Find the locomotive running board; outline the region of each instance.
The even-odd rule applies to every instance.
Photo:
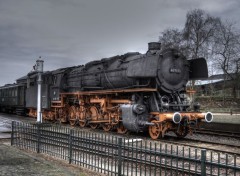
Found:
[[[139,92],[157,92],[157,89],[153,88],[137,88],[133,89],[127,89],[111,90],[105,90],[89,91],[79,91],[71,93],[59,93],[62,95],[91,95],[106,94],[124,93]]]

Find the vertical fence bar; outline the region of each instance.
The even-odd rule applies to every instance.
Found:
[[[147,141],[145,141],[144,146],[145,150],[144,151],[144,170],[145,168],[144,172],[145,170],[144,175],[147,175]]]
[[[114,148],[114,144],[117,144],[115,143],[119,141],[116,141],[117,139],[116,138],[118,137],[115,137],[115,141],[114,140],[114,136],[112,136],[111,141],[111,150],[112,156],[115,162],[114,163],[114,172],[113,172],[115,176],[117,172],[117,171],[116,167],[117,169],[117,159],[114,158],[114,153],[115,149]],[[112,176],[112,173],[111,174]]]
[[[12,126],[11,137],[11,146],[13,146],[14,142],[14,127],[15,121],[12,121],[11,126]]]
[[[72,162],[72,146],[73,138],[72,140],[74,131],[71,129],[70,128],[69,139],[69,152],[68,150],[69,154],[69,164],[73,163]]]
[[[135,176],[137,176],[138,169],[137,171],[138,167],[138,141],[136,141],[136,146],[135,144],[136,152],[135,157],[136,163],[136,167]]]
[[[143,155],[143,148],[142,141],[141,139],[140,150],[140,156],[142,157]],[[140,170],[140,175],[142,175],[142,166],[143,160],[141,157]]]
[[[100,150],[100,145],[99,141],[100,137],[100,134],[97,134],[97,138],[96,141],[98,144],[96,152],[97,154]],[[98,171],[99,173],[100,168],[99,167],[101,154],[99,154],[97,158],[98,158],[98,163],[97,161],[98,165],[97,163]]]
[[[160,143],[159,151],[159,155],[160,167],[160,175],[162,175],[162,143]],[[146,175],[146,174],[145,173],[145,175]]]
[[[197,174],[197,165],[198,167],[197,158],[197,149],[195,149],[195,171]]]
[[[190,176],[191,163],[189,159],[188,166],[189,164],[188,169],[189,174]],[[191,158],[191,148],[188,148],[188,154],[190,160]]]
[[[178,176],[178,172],[179,166],[178,164],[179,160],[179,146],[177,146],[176,151],[176,173]]]
[[[171,161],[170,168],[170,175],[173,175],[173,168],[172,170],[173,164],[173,147],[171,144],[170,149],[170,157],[171,155],[170,160]]]
[[[111,174],[111,171],[109,170],[110,166],[109,168],[110,163],[109,158],[110,158],[109,153],[110,144],[109,146],[110,140],[110,136],[108,136],[108,141],[107,139],[108,146],[106,147],[107,157],[107,164],[108,162],[107,167],[108,172],[107,172],[109,176],[109,171]],[[106,142],[106,139],[105,140]],[[111,166],[111,168],[112,168],[112,167]]]
[[[40,133],[40,124],[37,123],[36,125],[37,127],[37,153],[40,153],[40,136],[41,138]]]
[[[203,149],[201,151],[201,176],[206,176],[206,151],[207,150]]]
[[[121,170],[122,172],[122,138],[118,138],[118,176],[121,176],[122,175]]]
[[[152,163],[152,142],[150,142],[150,150],[149,148],[150,154],[149,153],[150,158],[149,156],[149,162]],[[150,163],[149,168],[149,174],[152,175],[151,170],[152,172],[152,165]]]
[[[221,164],[220,163],[220,153],[218,153],[218,164]],[[220,166],[218,165],[218,167],[217,174],[220,175],[219,172],[220,174]]]
[[[167,151],[167,144],[165,144],[164,153],[165,151],[164,155],[165,153],[164,160],[165,160],[164,163],[164,175],[167,175],[167,155],[166,157]]]
[[[132,161],[134,157],[133,153],[134,153],[133,149],[134,145],[133,147],[133,141],[131,143],[131,157]],[[134,168],[133,162],[131,162],[131,176],[133,176],[133,170],[134,172],[133,166]],[[134,139],[130,139],[132,140]]]
[[[129,152],[130,154],[130,149],[129,142],[126,142],[126,139],[124,139],[124,142],[128,143],[126,144],[127,146],[127,156],[129,157],[130,156]],[[127,176],[129,175],[129,168],[130,160],[128,157],[127,162]]]
[[[156,155],[156,151],[157,145],[156,147],[156,142],[154,142],[154,154],[155,152],[154,157],[154,167],[155,165],[154,170],[154,175],[158,175],[156,173],[157,167],[156,158],[157,160]]]
[[[212,169],[213,167],[212,162],[213,156],[213,152],[211,150],[210,159],[211,164],[210,169],[210,175],[212,175]]]
[[[184,172],[185,168],[185,164],[184,166],[185,162],[185,157],[186,159],[185,154],[185,149],[186,148],[182,147],[182,159],[183,157],[182,162],[182,171]]]
[[[226,168],[225,172],[226,170],[226,174],[227,176],[228,169],[227,165],[228,167],[228,154],[226,154],[226,161],[225,162],[226,166],[225,170]]]
[[[236,159],[237,157],[235,153],[234,158],[234,167],[236,167]],[[236,169],[234,169],[234,176],[236,176]]]
[[[100,158],[100,169],[101,169],[100,171],[101,171],[101,173],[103,172],[103,166],[102,166],[102,163],[103,163],[103,157],[105,157],[103,156],[103,150],[105,145],[107,144],[105,143],[101,146],[101,150],[100,151],[102,151],[100,152],[100,156],[102,155],[102,157]],[[101,138],[101,143],[103,141],[103,133],[102,133],[100,138]],[[105,142],[106,142],[106,141]]]

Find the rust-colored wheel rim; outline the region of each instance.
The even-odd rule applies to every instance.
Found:
[[[149,134],[152,139],[156,139],[159,138],[160,134],[161,134],[161,130],[160,129],[159,124],[157,124],[155,120],[151,121],[151,122],[156,124],[152,126],[149,126]]]
[[[69,110],[69,121],[70,125],[74,126],[75,125],[77,121],[76,116],[76,108],[73,106],[71,106]]]
[[[86,122],[84,121],[79,121],[79,126],[81,127],[85,127],[86,126]]]
[[[76,112],[76,116],[79,122],[79,126],[81,127],[85,127],[86,125],[86,108],[84,106],[80,106],[79,110]]]
[[[91,123],[90,126],[92,129],[96,129],[98,126],[98,124],[96,123]]]
[[[90,109],[91,117],[91,121],[97,121],[98,120],[99,112],[98,114],[98,109],[94,106],[93,105]]]
[[[49,120],[48,117],[48,115],[46,111],[45,110],[42,114],[43,121],[44,120]]]
[[[103,130],[107,132],[110,131],[111,131],[112,127],[112,125],[110,124],[104,124],[102,128],[103,128]]]
[[[91,106],[90,109],[91,118],[91,122],[97,122],[98,118],[99,115],[98,110],[95,106]],[[98,123],[90,123],[90,127],[93,129],[96,129],[98,127]]]
[[[122,134],[126,134],[128,130],[124,127],[122,123],[121,122],[117,128],[117,133]]]
[[[54,121],[55,120],[54,113],[55,112],[49,111],[48,114],[48,119],[52,121]]]
[[[67,121],[67,113],[66,109],[60,109],[59,112],[59,119],[58,119],[60,123],[66,123]]]

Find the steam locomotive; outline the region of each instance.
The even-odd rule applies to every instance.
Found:
[[[85,65],[63,68],[52,71],[44,72],[42,75],[43,80],[42,85],[42,115],[43,119],[52,121],[56,120],[65,123],[69,122],[72,125],[89,126],[94,129],[100,127],[106,131],[117,130],[118,133],[126,133],[127,131],[142,132],[148,132],[152,139],[156,139],[165,135],[169,131],[173,131],[178,137],[183,137],[192,132],[194,128],[198,127],[200,123],[203,119],[208,122],[212,122],[213,116],[210,112],[204,113],[200,113],[200,104],[190,101],[189,98],[195,92],[187,90],[186,85],[189,80],[194,80],[208,77],[208,71],[206,61],[203,57],[192,60],[187,60],[181,52],[175,49],[169,49],[161,50],[161,43],[153,42],[148,44],[149,48],[145,55],[135,52],[94,61],[90,62]],[[32,72],[27,75],[18,79],[15,84],[0,87],[0,107],[2,111],[12,111],[19,114],[23,113],[26,109],[29,116],[36,117],[37,97],[37,73]]]

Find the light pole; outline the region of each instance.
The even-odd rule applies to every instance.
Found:
[[[38,58],[40,59],[36,61],[35,70],[38,74],[38,79],[37,81],[38,85],[38,89],[37,104],[37,121],[38,123],[42,123],[42,119],[41,104],[42,101],[40,100],[42,99],[41,94],[42,76],[43,70],[43,62],[45,61],[41,60],[40,61],[41,57]]]

